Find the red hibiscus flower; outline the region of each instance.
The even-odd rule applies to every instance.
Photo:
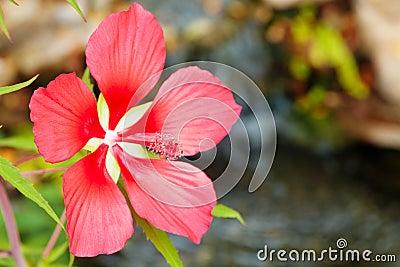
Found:
[[[164,68],[165,48],[162,30],[155,17],[136,2],[126,11],[113,14],[106,18],[91,36],[86,49],[87,64],[100,89],[109,110],[108,123],[103,123],[99,118],[95,97],[83,81],[73,73],[60,75],[45,88],[40,88],[34,92],[30,102],[31,116],[36,143],[45,160],[53,163],[67,160],[93,140],[97,140],[97,144],[91,153],[72,165],[63,176],[63,192],[65,199],[68,235],[70,239],[70,252],[77,256],[95,256],[99,254],[110,254],[122,249],[126,242],[133,234],[133,218],[127,203],[117,184],[119,174],[113,176],[107,160],[115,161],[120,170],[124,187],[134,211],[159,229],[187,237],[197,244],[208,229],[212,219],[211,212],[217,200],[212,182],[205,173],[190,164],[175,160],[184,155],[192,155],[211,148],[227,134],[238,117],[241,109],[235,102],[231,91],[213,75],[196,67],[183,68],[174,73],[164,82],[153,102],[135,107],[151,89],[140,85]],[[157,156],[148,158],[146,150]],[[131,120],[139,114],[139,119]],[[206,139],[213,141],[200,143]]]

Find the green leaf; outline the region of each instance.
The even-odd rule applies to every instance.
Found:
[[[36,145],[35,145],[33,136],[11,136],[13,137],[1,138],[0,141],[0,147],[8,147],[22,150],[33,151],[37,151]]]
[[[147,221],[139,216],[133,211],[133,215],[136,222],[143,230],[146,235],[147,239],[151,241],[158,251],[162,254],[169,265],[173,267],[179,267],[179,266],[183,267],[183,264],[179,256],[178,252],[169,238],[166,232],[160,230],[156,228]]]
[[[20,175],[18,168],[14,167],[9,161],[1,157],[0,158],[0,175],[7,181],[17,189],[26,197],[30,199],[43,209],[44,209],[49,216],[65,230],[64,226],[59,219],[59,218],[49,204],[37,190],[33,186],[33,184]]]
[[[246,223],[243,218],[239,212],[233,209],[221,204],[216,204],[218,205],[215,205],[212,211],[212,215],[215,217],[226,218],[233,218],[238,220],[241,224],[246,225]]]
[[[89,88],[93,93],[94,84],[93,86],[93,83],[91,81],[91,77],[89,68],[87,66],[83,74],[82,79],[84,82]]]
[[[86,19],[82,11],[78,5],[75,0],[66,0],[78,13],[85,22],[86,22]]]
[[[75,260],[75,256],[74,255],[70,253],[70,257],[68,267],[73,267],[73,265]]]
[[[0,88],[0,95],[1,95],[13,92],[19,90],[28,86],[40,75],[37,75],[32,78],[24,82],[9,86],[1,87]],[[0,15],[0,25],[1,23],[1,13]]]
[[[0,26],[2,30],[6,36],[9,40],[11,43],[12,41],[12,39],[10,34],[5,23],[4,15],[3,11],[0,6]]]

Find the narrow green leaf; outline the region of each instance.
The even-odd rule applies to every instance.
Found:
[[[49,216],[65,230],[64,226],[59,219],[59,218],[49,204],[37,190],[33,186],[33,184],[20,175],[18,168],[14,167],[9,161],[1,157],[0,158],[0,175],[7,181],[17,189],[26,197],[30,199],[43,209],[44,209]]]
[[[66,0],[78,13],[85,22],[86,22],[86,19],[82,11],[78,5],[75,0]]]
[[[169,238],[166,232],[160,230],[156,228],[152,225],[146,220],[142,218],[133,212],[133,215],[136,222],[143,230],[146,235],[147,239],[151,241],[158,251],[162,254],[169,265],[173,267],[179,267],[179,266],[183,267],[183,264],[179,256],[178,252]]]
[[[91,81],[91,77],[89,68],[87,66],[83,74],[82,79],[84,82],[89,88],[93,93],[94,84],[93,86],[93,83]]]
[[[37,75],[32,78],[24,82],[9,86],[1,87],[0,88],[0,95],[1,95],[13,92],[19,90],[28,86],[40,75]],[[0,18],[1,20],[1,15]],[[0,23],[1,25],[1,21]]]
[[[70,257],[68,267],[73,267],[73,265],[75,260],[75,256],[74,255],[70,253]]]
[[[5,22],[4,15],[2,8],[0,6],[0,26],[2,30],[6,36],[9,40],[11,43],[12,41],[12,39],[10,34],[8,30]]]
[[[9,0],[9,1],[17,6],[19,6],[19,4],[14,0]]]
[[[221,204],[217,204],[216,206],[215,204],[213,211],[212,209],[212,214],[214,217],[227,218],[233,218],[238,220],[241,224],[246,225],[246,223],[243,218],[239,212],[233,209]]]

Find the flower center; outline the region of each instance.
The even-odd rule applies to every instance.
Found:
[[[183,155],[182,146],[178,139],[174,138],[171,134],[165,134],[155,133],[155,134],[149,146],[148,147],[151,152],[159,155],[161,159],[174,160],[176,160]]]
[[[121,141],[121,138],[116,131],[110,130],[106,130],[106,133],[104,139],[103,138],[102,142],[110,147],[114,146],[116,143]]]

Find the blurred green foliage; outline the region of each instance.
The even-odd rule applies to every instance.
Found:
[[[295,47],[299,46],[304,48],[300,53],[296,52],[290,57],[289,68],[293,76],[299,80],[305,81],[310,77],[312,69],[333,68],[336,73],[338,82],[345,91],[350,95],[356,98],[366,98],[369,93],[369,89],[365,83],[361,79],[356,61],[352,52],[348,47],[345,41],[338,31],[320,19],[316,19],[316,12],[314,7],[307,6],[300,8],[298,15],[294,17],[291,23],[291,27],[292,39]],[[320,84],[317,88],[324,89]],[[310,88],[315,88],[311,83]],[[325,88],[326,91],[331,88]],[[309,93],[313,93],[312,89]]]
[[[56,225],[52,219],[39,207],[33,202],[24,197],[16,191],[12,195],[12,202],[19,231],[22,238],[23,251],[27,260],[32,266],[40,263],[38,266],[48,267],[67,266],[70,260],[67,248],[68,243],[65,234],[61,234],[54,248],[46,259],[42,259],[42,254],[53,231]],[[62,186],[61,172],[47,173],[40,175],[31,175],[27,177],[26,182],[32,181],[36,189],[51,206],[58,215],[62,214],[64,207],[62,192],[61,188]],[[13,148],[30,154],[38,152],[33,140],[32,125],[22,127],[17,128],[11,133],[11,137],[4,138],[0,138],[0,148]],[[18,166],[22,173],[37,170],[68,167],[87,154],[84,152],[80,152],[72,158],[64,162],[53,164],[45,162],[43,158],[39,157],[25,162]],[[4,220],[0,219],[0,250],[10,250],[4,223]],[[0,258],[0,266],[14,266],[13,260],[10,256],[9,258]],[[12,179],[17,178],[14,173]]]
[[[20,196],[15,195],[12,202],[17,224],[22,238],[23,252],[29,264],[35,266],[40,260],[45,247],[56,225],[52,219],[44,213],[45,212],[34,203]],[[35,183],[35,187],[52,206],[57,214],[61,214],[64,209],[63,201],[60,188],[61,188],[61,182],[60,175],[57,177],[53,175],[52,179],[47,179],[45,183]],[[0,219],[0,250],[8,250],[9,246],[5,230],[4,221]],[[50,265],[50,262],[46,261],[48,264],[43,266],[67,266],[69,257],[65,250],[62,256],[61,254],[59,261],[53,261],[55,256],[51,254],[52,262],[56,265]],[[7,263],[12,263],[12,259],[8,258],[0,259],[0,266],[14,266],[13,264],[7,265]],[[66,242],[65,236],[61,236],[56,247]],[[65,265],[60,265],[61,263]]]
[[[288,107],[286,111],[281,112],[282,108],[278,106],[275,116],[284,116],[287,124],[284,128],[286,136],[296,143],[316,148],[321,147],[342,148],[349,140],[339,126],[334,112],[343,97],[362,101],[368,99],[371,90],[370,85],[365,82],[359,68],[358,47],[352,38],[357,38],[357,36],[345,36],[344,31],[352,30],[353,25],[343,19],[346,15],[353,19],[354,15],[347,9],[350,4],[338,1],[338,3],[326,4],[307,4],[288,10],[275,12],[266,30],[267,39],[272,40],[274,47],[280,54],[276,53],[279,74],[274,69],[270,79],[280,81],[278,95],[285,94],[284,98],[278,97],[279,101],[284,101]],[[285,71],[287,76],[280,78]]]

